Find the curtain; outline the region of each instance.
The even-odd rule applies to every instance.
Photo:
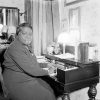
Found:
[[[46,15],[45,2],[42,0],[25,0],[25,10],[26,14],[25,17],[25,21],[31,24],[33,28],[33,38],[32,47],[35,54],[36,55],[40,55],[45,51],[46,47]]]
[[[16,27],[18,26],[19,22],[19,10],[16,8],[17,9],[13,8],[11,9],[6,9],[6,24],[8,27],[8,37],[11,37],[9,36],[14,35],[15,37],[16,31]]]
[[[57,30],[61,29],[57,26],[59,26],[59,15],[57,15],[59,11],[59,9],[56,9],[58,11],[55,11],[55,4],[53,1],[49,0],[25,0],[25,11],[26,13],[25,18],[26,22],[27,22],[31,24],[33,28],[33,38],[32,47],[35,54],[36,55],[40,55],[46,53],[46,50],[47,46],[53,42],[57,35],[55,35],[59,32],[55,30]],[[55,13],[57,12],[57,14],[53,14]],[[54,24],[55,23],[57,24]]]
[[[7,17],[7,25],[10,26],[17,26],[18,24],[18,22],[19,18],[18,20],[19,14],[18,16],[19,10],[17,9],[6,9]]]

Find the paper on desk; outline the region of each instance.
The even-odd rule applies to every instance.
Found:
[[[76,56],[70,53],[65,53],[67,54],[55,55],[54,56],[59,58],[64,59],[74,58]]]
[[[42,56],[36,56],[37,59],[44,59],[46,57]]]
[[[36,56],[38,63],[46,63],[46,60],[44,56]]]

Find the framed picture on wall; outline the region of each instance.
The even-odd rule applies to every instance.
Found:
[[[80,0],[65,0],[65,3],[69,3],[78,1]]]
[[[69,6],[75,4],[85,1],[88,1],[86,0],[65,0],[64,3],[65,6]]]
[[[73,29],[79,29],[80,25],[80,7],[75,7],[77,8],[73,8],[69,9],[69,26],[70,30]]]
[[[0,24],[3,24],[3,16],[2,9],[0,9]]]

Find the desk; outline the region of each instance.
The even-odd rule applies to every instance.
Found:
[[[85,63],[83,63],[77,62],[72,60],[62,59],[52,56],[50,56],[46,55],[46,58],[50,60],[53,60],[62,62],[66,64],[66,65],[70,65],[75,66],[78,68],[74,70],[67,70],[67,71],[57,68],[57,76],[51,77],[50,76],[50,81],[49,79],[50,83],[51,83],[55,86],[57,87],[57,92],[58,90],[59,94],[63,94],[63,100],[70,100],[69,93],[70,93],[77,90],[87,87],[89,87],[88,94],[88,95],[90,99],[91,100],[95,100],[95,97],[97,93],[96,86],[99,81],[99,62],[97,61],[93,61]]]

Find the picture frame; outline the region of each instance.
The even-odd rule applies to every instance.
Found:
[[[89,1],[87,0],[65,0],[64,3],[65,6],[68,6],[76,4],[84,1]]]
[[[69,3],[79,1],[77,0],[65,0],[65,3]]]
[[[75,7],[77,8],[73,8],[69,9],[69,26],[70,30],[75,29],[73,30],[79,29],[80,25],[80,7]]]

